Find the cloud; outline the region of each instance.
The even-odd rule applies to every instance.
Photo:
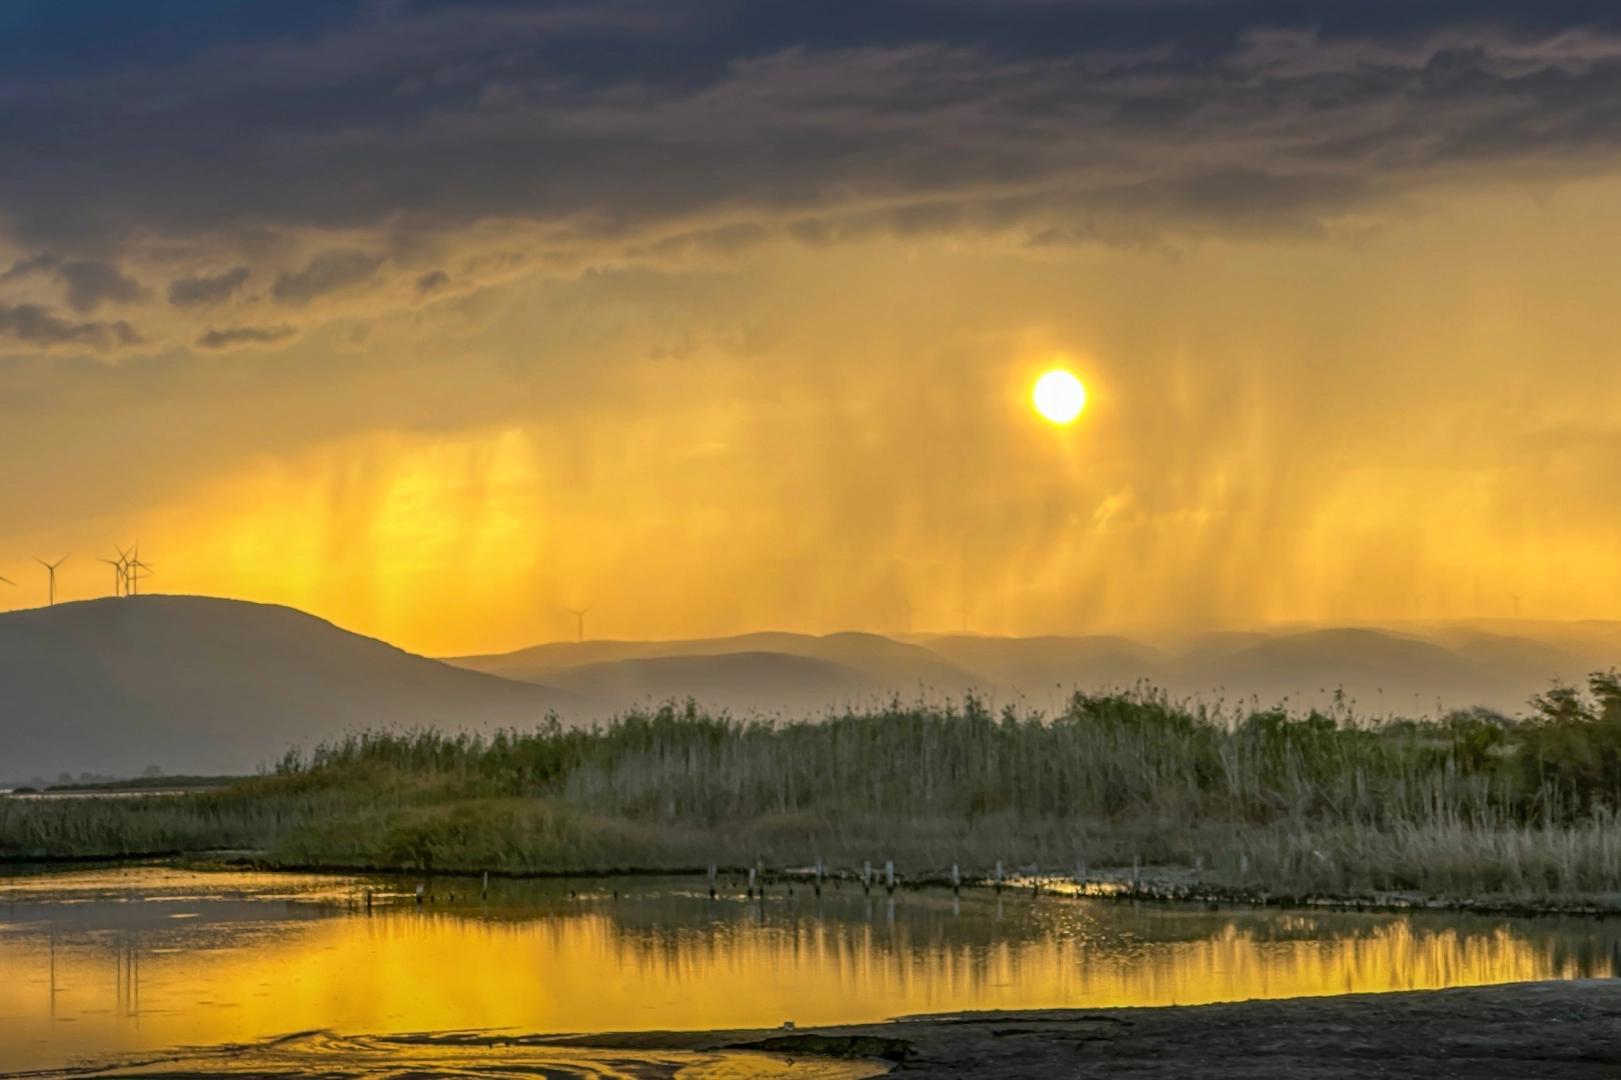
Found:
[[[240,345],[268,344],[284,340],[294,335],[297,331],[293,327],[282,325],[267,327],[245,327],[220,330],[212,328],[198,338],[196,344],[201,348],[213,350],[225,349]]]
[[[745,220],[757,225],[879,211],[896,227],[925,220],[941,204],[1029,209],[1001,226],[1036,234],[1097,224],[1099,236],[1149,198],[1161,198],[1154,218],[1131,229],[1249,232],[1270,226],[1271,192],[1281,181],[1324,198],[1282,206],[1279,218],[1345,213],[1446,169],[1556,154],[1579,160],[1621,145],[1621,37],[1595,27],[1578,4],[1504,5],[1489,24],[1462,19],[1449,4],[1380,8],[1336,2],[1260,12],[1250,3],[831,5],[814,20],[767,17],[759,4],[694,3],[673,11],[608,0],[600,5],[334,5],[320,20],[292,11],[239,24],[227,15],[178,39],[133,15],[128,63],[78,55],[53,67],[53,39],[42,30],[17,34],[0,98],[10,144],[44,147],[0,170],[0,211],[30,248],[116,247],[141,230],[246,243],[270,230],[383,230],[420,237],[507,216],[555,225],[557,243],[592,241],[610,258],[668,235]],[[316,266],[284,273],[277,298],[299,303],[325,290]]]
[[[39,274],[51,274],[66,286],[66,297],[70,307],[79,314],[87,314],[106,301],[129,303],[140,300],[144,294],[138,282],[124,275],[115,267],[107,263],[88,259],[65,261],[58,255],[49,252],[18,260],[0,276],[0,282],[11,282]]]
[[[66,284],[68,304],[77,313],[88,314],[107,301],[130,303],[141,299],[143,291],[137,282],[123,275],[114,267],[106,263],[92,260],[75,260],[61,265],[57,270],[58,277]]]
[[[10,268],[0,275],[0,282],[8,282],[24,278],[36,273],[49,271],[55,269],[61,261],[57,255],[50,253],[42,253],[34,256],[17,260]]]
[[[425,295],[443,288],[449,284],[450,280],[449,275],[442,269],[437,269],[421,274],[416,280],[416,287],[419,294]]]
[[[168,295],[171,304],[178,307],[200,306],[217,303],[234,295],[249,279],[248,268],[239,266],[217,275],[177,279],[171,282]]]
[[[37,346],[50,346],[70,344],[102,349],[138,343],[142,338],[126,321],[72,323],[53,315],[48,309],[36,304],[7,305],[0,302],[0,333],[7,334],[26,344]]]
[[[338,291],[369,280],[384,262],[382,258],[353,249],[336,249],[318,253],[301,271],[284,273],[277,278],[272,290],[274,297],[284,303],[304,303],[326,294]]]

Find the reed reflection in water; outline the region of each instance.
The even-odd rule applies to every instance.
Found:
[[[130,870],[0,880],[0,1069],[52,1067],[76,1056],[253,1040],[308,1029],[367,1034],[503,1028],[522,1032],[765,1027],[871,1021],[905,1014],[962,1010],[1174,1004],[1613,975],[1621,945],[1621,926],[1580,919],[1515,920],[1432,914],[1294,913],[1166,907],[1061,897],[937,891],[862,894],[859,886],[789,897],[779,885],[763,903],[735,893],[709,900],[706,882],[671,879],[493,884],[486,900],[475,881],[430,882],[423,905],[401,881]]]

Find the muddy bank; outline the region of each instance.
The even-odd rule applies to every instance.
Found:
[[[1621,980],[1580,980],[1435,991],[1262,1001],[1190,1007],[978,1013],[904,1019],[878,1025],[747,1032],[647,1033],[535,1040],[549,1044],[644,1050],[746,1048],[790,1057],[807,1054],[855,1054],[888,1061],[908,1076],[992,1080],[1035,1077],[1230,1078],[1248,1080],[1333,1080],[1368,1077],[1461,1078],[1610,1078],[1621,1076]]]

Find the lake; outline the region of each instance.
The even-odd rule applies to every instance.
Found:
[[[1435,913],[1369,914],[1140,904],[1027,891],[875,890],[771,886],[765,900],[745,898],[742,884],[725,880],[715,900],[703,879],[638,877],[603,880],[492,881],[486,898],[477,879],[404,879],[197,871],[150,866],[9,874],[0,885],[0,1071],[55,1069],[73,1063],[134,1060],[176,1048],[261,1043],[230,1058],[238,1067],[276,1053],[305,1062],[376,1057],[379,1076],[413,1055],[451,1053],[433,1040],[389,1040],[406,1033],[488,1030],[510,1033],[752,1027],[867,1022],[901,1015],[961,1010],[1178,1004],[1613,975],[1621,964],[1621,922],[1569,918],[1517,919]],[[751,1060],[619,1056],[612,1062],[549,1050],[547,1066],[568,1075],[764,1076],[777,1066]],[[859,1067],[823,1062],[828,1076],[867,1075]],[[263,1039],[317,1031],[269,1050]],[[518,1051],[479,1050],[509,1064]]]

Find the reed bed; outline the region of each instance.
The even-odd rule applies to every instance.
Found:
[[[1349,895],[1401,890],[1442,897],[1589,897],[1621,892],[1621,679],[1602,672],[1583,689],[1559,687],[1533,701],[1533,715],[1517,721],[1475,709],[1432,719],[1373,722],[1342,709],[1294,716],[1277,709],[1230,712],[1174,701],[1151,689],[1074,697],[1059,716],[991,712],[973,698],[958,706],[902,705],[793,723],[742,721],[676,705],[624,716],[602,729],[569,730],[556,723],[491,737],[435,732],[357,734],[284,758],[272,773],[218,792],[122,799],[0,800],[0,854],[11,859],[250,849],[270,864],[534,873],[824,863],[840,869],[892,858],[909,875],[940,874],[955,863],[969,876],[986,875],[994,864],[1055,872],[1133,864],[1178,868],[1200,882],[1242,889]]]

